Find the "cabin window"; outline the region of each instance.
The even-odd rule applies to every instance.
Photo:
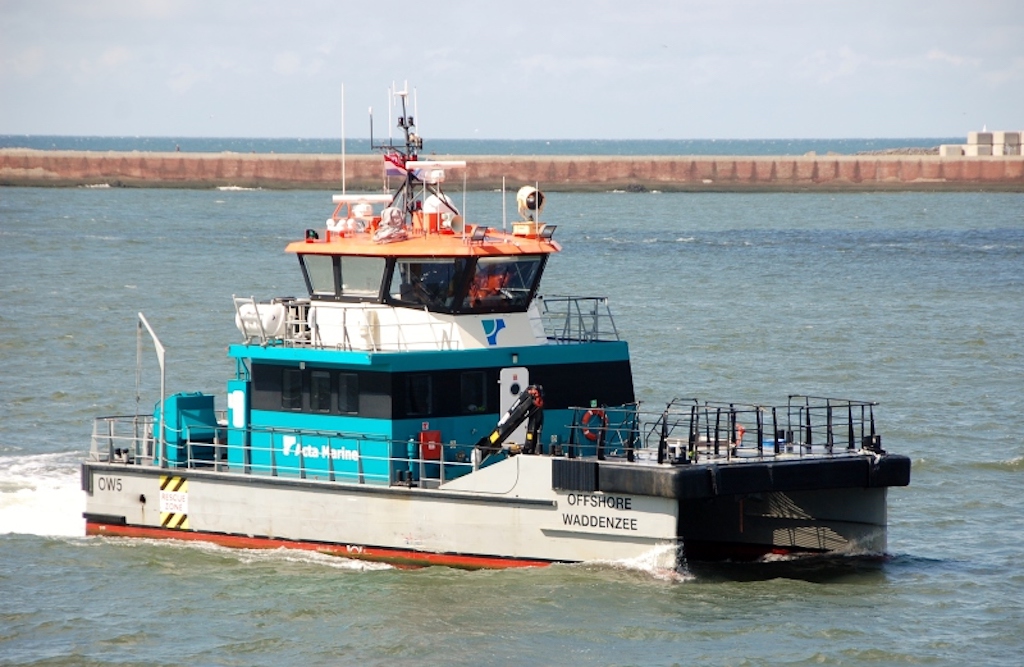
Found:
[[[429,374],[413,374],[406,377],[406,390],[405,394],[406,414],[410,416],[429,416],[433,411],[432,378]]]
[[[421,307],[425,306],[431,310],[450,311],[454,305],[457,291],[467,265],[466,260],[461,258],[430,259],[414,258],[396,260],[389,289],[389,297],[400,304]]]
[[[281,408],[288,410],[302,410],[302,371],[298,369],[283,369],[282,381]]]
[[[333,256],[325,255],[304,255],[301,257],[307,278],[311,296],[334,296],[336,292]]]
[[[322,368],[307,368],[303,370],[278,365],[255,362],[252,367],[252,387],[251,406],[253,410],[299,412],[379,418],[392,418],[392,375],[388,373],[360,372]]]
[[[461,373],[460,384],[461,412],[466,413],[481,413],[487,411],[486,374],[482,371],[469,371]]]
[[[542,256],[524,256],[520,257],[487,257],[478,259],[467,291],[462,304],[463,309],[478,312],[511,312],[527,308],[540,275],[542,260]]]
[[[317,412],[329,413],[331,410],[331,374],[326,371],[312,371],[310,375],[310,407],[312,411]]]
[[[347,256],[341,258],[341,296],[362,299],[377,299],[379,294],[386,263],[384,258]]]
[[[359,390],[358,375],[353,373],[339,373],[338,400],[338,410],[343,414],[358,414],[359,410]]]

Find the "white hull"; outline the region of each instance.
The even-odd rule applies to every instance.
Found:
[[[255,476],[199,469],[167,470],[145,466],[90,463],[83,470],[83,486],[89,491],[86,516],[90,534],[99,534],[197,539],[235,546],[294,546],[404,564],[445,564],[469,567],[537,565],[553,562],[621,561],[645,558],[664,568],[677,568],[686,551],[695,556],[746,558],[770,552],[885,551],[885,488],[849,489],[741,495],[692,500],[636,494],[569,491],[552,488],[552,457],[516,456],[433,489],[377,486]]]

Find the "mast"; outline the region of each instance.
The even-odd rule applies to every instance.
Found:
[[[346,194],[346,140],[345,117],[345,91],[344,84],[342,84],[341,91],[342,112],[341,123],[341,167],[342,189],[342,195]],[[371,125],[371,136],[372,134],[372,123]]]
[[[394,205],[408,215],[412,213],[414,208],[416,186],[424,183],[416,174],[416,170],[406,165],[416,161],[423,144],[422,139],[415,131],[415,117],[409,113],[408,96],[408,84],[401,90],[390,89],[389,122],[392,116],[392,107],[401,106],[396,125],[402,132],[401,143],[396,143],[389,132],[388,142],[374,145],[372,139],[372,113],[371,117],[371,148],[381,150],[387,163],[402,171],[400,184],[394,194]],[[428,185],[427,189],[434,193],[437,189]]]

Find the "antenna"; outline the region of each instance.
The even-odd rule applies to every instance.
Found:
[[[345,92],[344,83],[342,83],[341,92],[342,109],[341,126],[341,167],[342,195],[346,194],[346,144],[345,113]]]
[[[431,174],[421,170],[439,168],[440,164],[417,166],[419,153],[423,146],[423,140],[415,130],[415,114],[418,108],[418,92],[414,88],[411,99],[407,80],[402,89],[398,89],[393,80],[388,90],[388,140],[375,143],[372,106],[369,111],[370,119],[370,144],[372,149],[383,151],[385,164],[382,173],[383,189],[388,190],[391,186],[391,177],[395,176],[401,183],[393,193],[392,205],[410,215],[416,211],[417,188],[421,186],[424,198],[428,194],[443,194],[439,183],[431,180]],[[396,142],[393,132],[395,128],[402,130],[402,137]]]

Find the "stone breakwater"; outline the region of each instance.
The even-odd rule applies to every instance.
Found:
[[[535,183],[550,191],[658,190],[663,191],[882,191],[886,190],[957,191],[1024,191],[1024,157],[943,157],[931,155],[810,156],[727,156],[427,156],[423,159],[466,159],[465,180],[469,190],[500,189],[503,177],[509,188]],[[0,186],[74,186],[108,184],[112,186],[200,188],[227,187],[339,190],[342,182],[342,163],[338,155],[52,151],[24,149],[0,149]],[[378,154],[346,157],[347,190],[379,189],[382,182],[382,162]],[[447,175],[450,190],[462,187],[463,170],[451,170]]]

